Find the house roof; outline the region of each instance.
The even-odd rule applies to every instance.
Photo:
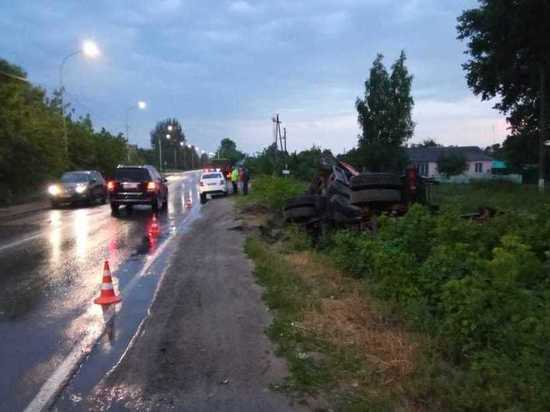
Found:
[[[482,149],[476,146],[451,146],[449,147],[433,147],[411,148],[407,148],[407,154],[411,162],[438,162],[442,154],[458,153],[462,154],[466,159],[466,161],[490,161],[493,159],[485,153]]]

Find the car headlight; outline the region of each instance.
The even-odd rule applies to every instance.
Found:
[[[59,186],[57,185],[51,185],[48,187],[48,191],[52,196],[56,196],[60,194],[61,192],[61,190]]]
[[[77,184],[76,189],[75,187],[76,192],[80,194],[84,193],[87,189],[87,185],[83,184]]]

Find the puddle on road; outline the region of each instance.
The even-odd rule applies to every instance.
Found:
[[[96,344],[92,352],[71,380],[69,384],[55,403],[54,410],[87,410],[94,409],[97,405],[89,404],[89,395],[95,386],[120,360],[124,354],[132,338],[146,317],[154,295],[159,285],[159,281],[167,270],[171,257],[176,250],[178,237],[189,231],[192,222],[200,216],[200,208],[191,208],[182,221],[176,225],[177,237],[171,238],[165,227],[170,225],[168,221],[163,222],[163,234],[157,238],[149,236],[145,237],[130,259],[121,266],[114,275],[120,280],[123,293],[123,300],[117,309],[116,315],[111,318],[104,332]],[[143,268],[148,255],[157,248],[161,247],[166,240],[170,242],[132,287],[130,293],[124,293],[124,288]]]

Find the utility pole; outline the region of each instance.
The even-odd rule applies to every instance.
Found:
[[[162,139],[159,135],[158,141],[159,145],[159,171],[162,172],[162,165],[163,167],[162,160]]]

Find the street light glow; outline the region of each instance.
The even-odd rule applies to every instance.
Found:
[[[138,104],[138,108],[142,110],[146,109],[147,105],[145,101],[138,101],[137,106]]]
[[[100,52],[98,47],[96,43],[90,40],[88,40],[83,43],[82,50],[85,56],[92,58],[99,56]]]
[[[166,134],[166,139],[170,139],[171,135],[170,137],[170,134]]]

